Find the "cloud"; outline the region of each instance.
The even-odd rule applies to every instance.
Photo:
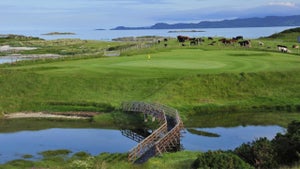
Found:
[[[292,7],[296,7],[296,3],[290,2],[271,2],[269,3],[268,4],[268,5],[273,6],[281,6]]]

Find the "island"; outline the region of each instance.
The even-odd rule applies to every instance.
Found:
[[[77,35],[75,33],[69,32],[48,32],[50,33],[42,34],[43,35]]]
[[[168,33],[174,33],[187,32],[206,32],[202,30],[175,30],[173,31],[168,31]]]

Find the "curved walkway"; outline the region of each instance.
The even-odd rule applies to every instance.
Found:
[[[161,154],[168,151],[176,151],[180,150],[180,141],[181,131],[183,128],[183,124],[176,109],[171,108],[163,105],[157,104],[152,104],[141,102],[124,102],[122,105],[122,110],[129,112],[137,112],[152,116],[152,118],[156,120],[160,123],[160,127],[153,132],[147,137],[140,142],[135,147],[131,149],[128,156],[128,160],[132,162],[138,163],[142,163],[146,161],[150,158],[156,155]]]

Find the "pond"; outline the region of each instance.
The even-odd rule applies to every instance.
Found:
[[[218,136],[212,137],[200,135],[194,134],[196,133],[187,132],[184,136],[181,142],[186,150],[206,151],[211,150],[231,150],[236,148],[243,143],[251,142],[261,137],[265,137],[270,140],[275,137],[277,133],[284,133],[285,129],[279,126],[237,126],[239,127],[223,128],[225,127],[207,128],[196,128],[197,131],[203,131],[220,135]]]
[[[18,159],[22,159],[23,156],[29,154],[34,156],[31,160],[42,158],[38,153],[44,151],[49,150],[66,149],[70,150],[74,153],[83,151],[95,155],[105,152],[116,153],[123,153],[127,152],[137,144],[136,142],[122,135],[121,131],[108,129],[86,128],[49,128],[51,129],[46,129],[34,131],[23,131],[4,133],[0,133],[0,163],[4,163],[11,160]],[[278,132],[285,132],[284,128],[277,126],[238,126],[240,127],[225,128],[221,127],[211,128],[200,128],[186,129],[181,142],[185,150],[199,151],[218,150],[218,149],[225,150],[234,149],[243,143],[250,142],[260,137],[266,137],[271,140]],[[199,135],[198,131],[203,131],[209,133],[213,133],[212,136],[207,136]]]
[[[17,57],[0,57],[0,64],[8,63],[12,63],[23,60],[28,60],[28,59]]]

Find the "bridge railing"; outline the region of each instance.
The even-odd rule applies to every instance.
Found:
[[[157,129],[150,135],[129,151],[128,160],[133,162],[141,157],[148,151],[155,146],[156,152],[154,153],[162,153],[167,151],[168,147],[177,146],[174,144],[180,144],[180,132],[183,127],[183,124],[176,109],[171,108],[160,104],[152,104],[141,102],[123,102],[122,107],[123,111],[127,111],[138,112],[148,114],[157,118],[161,122],[161,126]],[[168,132],[168,123],[166,115],[175,119],[175,126],[170,126],[173,128]]]
[[[155,142],[165,135],[166,132],[167,134],[167,123],[165,123],[162,125],[149,136],[130,150],[130,152],[128,156],[128,160],[133,162],[135,161],[143,155],[154,146]]]
[[[125,111],[138,112],[147,114],[152,116],[156,118],[159,122],[164,123],[166,119],[165,118],[164,110],[162,109],[157,109],[156,106],[153,105],[148,103],[140,102],[123,102],[122,105],[122,110]]]
[[[176,116],[176,120],[177,122],[175,126],[159,140],[155,143],[157,153],[159,153],[166,152],[168,149],[169,148],[171,149],[180,145],[180,141],[181,131],[183,128],[183,124],[178,114]]]

